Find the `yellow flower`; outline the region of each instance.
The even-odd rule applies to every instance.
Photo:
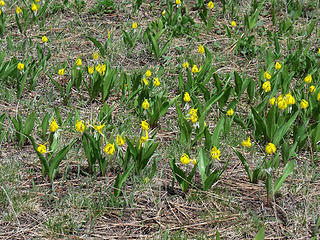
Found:
[[[265,92],[270,92],[271,90],[271,85],[270,81],[267,81],[263,83],[262,87]]]
[[[191,115],[188,119],[189,119],[193,122],[191,123],[196,123],[198,120],[198,116],[195,114]]]
[[[148,77],[151,77],[152,74],[150,70],[147,70],[145,74],[147,78]]]
[[[198,50],[199,53],[202,54],[206,51],[205,50],[203,46],[204,45],[199,45]]]
[[[75,128],[77,132],[82,132],[80,133],[84,132],[85,128],[85,124],[84,126],[82,119],[81,121],[76,120]]]
[[[188,155],[187,154],[183,154],[180,159],[181,163],[185,165],[189,164],[191,160],[190,159]]]
[[[192,69],[192,73],[196,73],[200,72],[200,71],[196,65],[193,65]]]
[[[211,157],[214,159],[221,160],[219,158],[221,154],[220,150],[216,148],[218,147],[214,146],[211,151]]]
[[[186,102],[190,102],[191,100],[190,96],[188,92],[185,92],[183,100]]]
[[[50,124],[49,127],[49,131],[52,132],[56,132],[57,131],[59,127],[58,124],[57,124],[55,119],[53,119]]]
[[[109,143],[105,146],[104,151],[105,153],[109,155],[114,155],[115,151],[114,142],[113,144]]]
[[[76,61],[76,65],[79,66],[83,65],[82,64],[81,58],[78,58]]]
[[[209,9],[213,9],[214,7],[214,3],[211,1],[210,1],[207,6],[208,6]]]
[[[305,99],[302,99],[300,103],[301,108],[304,109],[308,108],[309,104]]]
[[[265,72],[264,74],[264,78],[267,80],[270,80],[271,78],[271,76],[269,72]]]
[[[166,11],[164,9],[162,12],[162,15],[165,15],[166,13]]]
[[[142,80],[145,85],[148,85],[149,83],[149,81],[145,78],[142,79]]]
[[[146,110],[149,108],[149,103],[147,99],[146,98],[142,104],[142,108]]]
[[[269,103],[271,106],[275,105],[276,99],[274,96],[273,98],[271,98],[269,99]]]
[[[288,105],[294,105],[295,103],[295,99],[291,94],[291,92],[287,93],[289,94],[286,94],[284,99]]]
[[[272,154],[276,152],[276,146],[272,143],[268,143],[268,144],[265,149],[265,150],[268,154]]]
[[[197,113],[198,109],[191,108],[189,112],[189,115],[197,115]]]
[[[278,62],[275,63],[275,68],[276,70],[280,70],[282,66],[282,65]]]
[[[94,124],[93,126],[95,130],[99,132],[101,135],[102,133],[102,129],[104,128],[105,124],[101,125],[100,123],[100,125],[96,125]]]
[[[5,2],[2,0],[0,0],[0,6],[5,6]]]
[[[189,63],[186,61],[183,65],[183,66],[185,69],[189,68]]]
[[[17,14],[21,14],[22,13],[22,9],[18,6],[17,5],[16,12]]]
[[[0,10],[0,16],[2,13],[1,8]]]
[[[147,121],[142,121],[140,125],[143,130],[147,131],[150,127]]]
[[[99,58],[99,53],[95,52],[93,54],[93,58],[94,60],[98,60]]]
[[[282,99],[277,101],[278,103],[279,110],[280,109],[285,110],[286,109],[288,104],[287,103],[285,100],[286,99]]]
[[[312,77],[313,76],[309,75],[305,77],[305,80],[304,78],[305,83],[310,84],[312,81]]]
[[[234,113],[233,109],[231,107],[227,112],[228,117],[229,116],[232,116]]]
[[[249,148],[252,146],[250,139],[250,137],[248,137],[247,140],[242,141],[242,146]]]
[[[235,21],[231,21],[231,25],[232,27],[236,27],[236,25],[237,25]]]
[[[132,23],[132,28],[135,29],[137,28],[137,23],[135,22]]]
[[[24,64],[22,63],[18,63],[17,68],[17,69],[21,71],[22,70],[24,69]]]
[[[313,84],[312,86],[309,87],[309,92],[312,94],[315,92],[316,88]]]
[[[320,91],[317,95],[317,101],[320,101]]]
[[[117,134],[117,136],[116,141],[118,146],[123,146],[124,144],[124,139],[120,136],[122,135]]]
[[[43,144],[39,144],[38,149],[37,147],[37,151],[42,154],[48,153],[47,152],[45,144],[43,146]]]
[[[141,146],[141,145],[146,142],[149,138],[148,139],[148,134],[147,129],[145,132],[146,136],[144,137],[145,136],[141,136],[139,144],[139,150]]]
[[[94,66],[90,66],[92,67],[88,66],[88,74],[90,74],[90,75],[94,73]]]
[[[108,30],[107,35],[108,40],[110,37],[110,30]]]
[[[320,49],[319,47],[318,52],[320,55]]]
[[[192,159],[192,162],[194,166],[198,163],[197,162],[196,159]]]
[[[46,36],[43,36],[41,40],[42,40],[43,43],[46,43],[48,40]]]
[[[181,4],[181,0],[176,0],[176,4],[179,5]]]
[[[58,70],[58,75],[63,76],[65,73],[65,69],[63,68]]]
[[[32,3],[31,8],[33,12],[37,12],[38,10],[38,6],[34,3]]]
[[[159,78],[154,78],[154,83],[153,83],[155,87],[156,85],[156,87],[160,86],[160,83]]]

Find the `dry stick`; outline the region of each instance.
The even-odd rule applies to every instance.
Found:
[[[11,207],[16,219],[18,224],[18,229],[20,225],[20,222],[17,215],[15,211],[11,200],[8,194],[7,193],[7,192],[3,186],[1,186],[1,187],[7,198],[9,202],[10,207]]]

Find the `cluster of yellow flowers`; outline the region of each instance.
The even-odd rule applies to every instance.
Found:
[[[285,110],[288,106],[289,105],[294,105],[295,103],[295,99],[291,94],[291,92],[289,92],[289,93],[283,96],[283,95],[278,96],[277,100],[275,97],[269,99],[269,103],[271,106],[276,105],[280,108],[279,109]]]

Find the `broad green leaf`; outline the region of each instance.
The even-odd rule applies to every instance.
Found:
[[[128,177],[130,173],[134,167],[134,164],[133,164],[122,174],[118,174],[114,184],[114,196],[117,197],[120,195],[121,191],[121,189],[124,183]]]
[[[294,167],[294,162],[293,160],[289,162],[288,162],[285,167],[283,172],[282,176],[278,178],[275,182],[274,187],[274,193],[278,191],[284,182],[287,177],[291,174],[293,173]]]

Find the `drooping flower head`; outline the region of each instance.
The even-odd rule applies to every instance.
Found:
[[[227,112],[227,116],[232,116],[234,113],[233,109],[231,107]]]
[[[214,146],[211,150],[211,157],[214,159],[220,160],[220,158],[219,158],[221,154],[220,150],[216,148],[218,147]]]
[[[17,69],[21,71],[24,69],[24,64],[22,63],[18,63],[17,65]]]
[[[264,77],[266,80],[270,80],[271,79],[271,75],[270,72],[265,72],[264,75]]]
[[[242,146],[249,148],[252,146],[250,139],[250,137],[248,137],[247,140],[242,141]]]
[[[199,45],[198,50],[198,51],[200,54],[204,54],[205,50],[203,46],[204,45]]]
[[[43,36],[41,40],[42,40],[43,44],[44,43],[48,42],[48,38],[45,36]]]
[[[188,155],[187,154],[183,154],[180,158],[181,163],[185,165],[189,164],[191,160],[190,159]]]
[[[278,62],[275,63],[275,68],[276,70],[280,70],[282,66],[282,65]]]
[[[149,103],[147,99],[146,98],[142,104],[142,108],[146,110],[149,108]]]
[[[312,81],[312,76],[311,75],[307,75],[304,80],[306,82],[304,83],[310,84]]]
[[[109,143],[105,146],[104,151],[107,155],[112,155],[110,156],[114,155],[115,151],[115,147],[113,142],[113,144]]]
[[[142,129],[142,130],[147,131],[150,127],[147,121],[142,121],[140,125]]]
[[[305,99],[302,99],[300,103],[300,107],[303,109],[304,109],[308,108],[309,104]]]
[[[105,125],[106,124],[101,125],[100,123],[100,125],[96,125],[94,124],[93,126],[95,130],[99,132],[101,135],[102,133],[102,131]]]
[[[208,6],[208,9],[213,9],[214,7],[214,3],[211,1],[210,1],[207,6]]]
[[[118,134],[117,135],[116,141],[118,146],[123,146],[124,144],[124,138],[120,137],[122,136]]]
[[[271,85],[270,81],[267,81],[263,83],[262,87],[263,89],[266,93],[271,91]]]
[[[190,96],[188,92],[185,92],[183,100],[185,101],[183,102],[190,102],[191,100]]]
[[[38,152],[42,154],[48,153],[47,152],[45,144],[39,144],[38,148],[37,149]]]
[[[159,78],[154,78],[154,82],[153,83],[155,87],[156,85],[156,87],[160,86],[160,83]]]
[[[75,128],[77,132],[79,132],[83,133],[85,130],[85,125],[82,120],[80,121],[76,120]]]
[[[53,119],[50,123],[49,127],[49,131],[52,132],[56,132],[59,128],[59,127],[55,119]]]
[[[63,68],[58,70],[58,75],[63,76],[65,73],[65,69]]]
[[[272,143],[268,143],[268,144],[265,149],[268,154],[272,154],[276,152],[276,146]]]

